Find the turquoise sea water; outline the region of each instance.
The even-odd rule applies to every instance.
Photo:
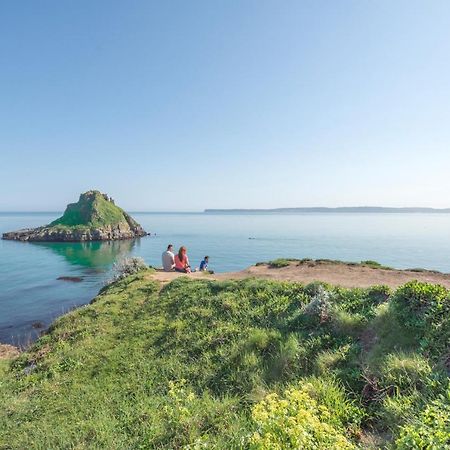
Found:
[[[450,273],[450,214],[363,214],[357,213],[279,214],[261,214],[140,213],[132,215],[149,231],[157,234],[134,241],[78,243],[26,243],[0,240],[0,341],[23,345],[37,336],[42,329],[58,316],[75,307],[90,302],[108,277],[111,266],[116,259],[130,254],[143,257],[147,263],[156,266],[160,265],[160,255],[169,242],[176,246],[187,245],[192,266],[198,266],[204,254],[210,255],[210,267],[218,272],[239,270],[257,262],[282,257],[339,259],[348,261],[375,260],[387,265],[399,268],[421,267]],[[33,227],[48,223],[58,217],[59,213],[0,213],[0,233],[27,227]],[[81,277],[83,281],[75,283],[56,279],[61,276]]]

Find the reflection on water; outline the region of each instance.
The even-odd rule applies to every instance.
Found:
[[[95,242],[31,242],[0,241],[0,272],[5,281],[0,284],[0,342],[22,345],[37,338],[42,328],[35,330],[35,324],[39,323],[45,328],[58,316],[78,306],[88,303],[97,293],[109,276],[108,272],[115,261],[132,253],[139,245],[139,240],[123,240],[125,241]]]
[[[100,241],[65,243],[67,242],[33,242],[32,245],[48,249],[64,257],[70,264],[91,268],[104,270],[113,264],[119,258],[127,255],[132,251],[136,244],[136,240],[124,240],[122,241]]]

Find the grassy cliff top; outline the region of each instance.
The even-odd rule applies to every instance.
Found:
[[[395,291],[385,287],[362,289],[344,289],[318,283],[308,284],[253,279],[226,281],[191,280],[183,276],[163,287],[154,281],[152,272],[142,271],[121,280],[104,289],[91,305],[78,309],[58,319],[47,334],[39,339],[30,350],[9,363],[0,361],[0,448],[75,448],[79,449],[128,448],[158,449],[167,448],[262,449],[318,449],[393,448],[402,450],[421,448],[450,448],[450,391],[448,387],[449,291],[440,286],[411,282]]]
[[[112,199],[98,191],[94,190],[81,194],[78,202],[69,204],[64,212],[63,216],[52,222],[49,226],[82,227],[87,227],[98,228],[110,225],[115,225],[126,220],[124,214],[123,210],[115,205]]]

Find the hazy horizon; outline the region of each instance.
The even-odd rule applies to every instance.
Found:
[[[127,211],[200,211],[206,208],[266,208],[357,205],[448,208],[450,153],[450,77],[450,26],[450,3],[442,0],[426,3],[416,0],[364,2],[349,0],[338,2],[275,1],[183,2],[150,2],[86,1],[68,2],[47,0],[0,3],[0,56],[3,62],[0,74],[0,147],[2,166],[0,181],[0,211],[56,211],[77,200],[80,193],[93,188],[109,194]]]
[[[318,205],[320,206],[298,206],[290,207],[258,208],[204,208],[197,210],[145,210],[141,209],[131,210],[124,208],[127,212],[134,214],[142,214],[187,213],[198,214],[216,211],[229,211],[270,212],[276,212],[279,210],[280,214],[284,210],[321,209],[329,209],[331,213],[335,210],[344,209],[383,209],[387,210],[391,209],[396,210],[415,210],[423,210],[450,212],[450,207],[438,208],[418,206],[404,207],[392,207],[368,205],[354,206],[341,206],[331,207]],[[66,208],[54,210],[0,210],[0,214],[13,214],[26,213],[47,214],[62,214]]]

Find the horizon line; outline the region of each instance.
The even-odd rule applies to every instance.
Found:
[[[410,211],[423,211],[450,212],[450,207],[438,208],[434,207],[414,206],[404,206],[400,207],[386,206],[339,206],[335,207],[323,206],[302,206],[300,207],[285,207],[263,208],[206,208],[202,210],[128,210],[122,209],[131,214],[174,214],[178,213],[193,214],[199,214],[211,212],[293,212],[298,211],[309,212],[355,210],[374,210],[397,211],[409,210]],[[62,214],[65,210],[0,210],[0,214],[24,214],[28,213],[43,214]]]

